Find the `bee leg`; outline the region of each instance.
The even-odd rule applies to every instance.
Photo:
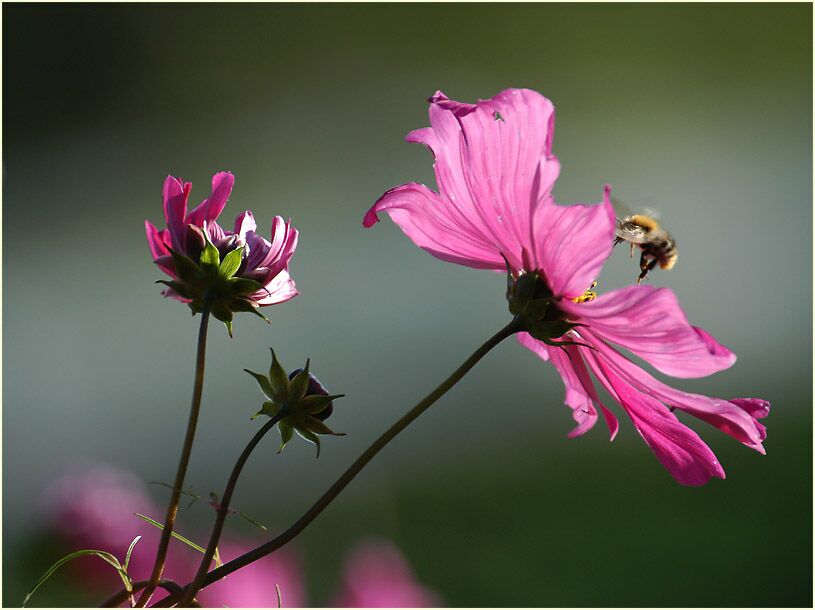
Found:
[[[654,269],[658,262],[658,258],[648,256],[644,253],[641,257],[640,264],[641,272],[637,280],[637,285],[647,276],[648,272]]]
[[[630,245],[630,258],[634,259],[633,258],[635,246],[636,245],[632,242]]]

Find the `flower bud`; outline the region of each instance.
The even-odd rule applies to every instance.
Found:
[[[323,423],[333,412],[333,400],[344,395],[330,395],[315,376],[309,373],[309,360],[304,368],[294,370],[287,376],[272,349],[272,363],[268,377],[245,369],[258,383],[262,391],[270,400],[264,402],[261,409],[251,419],[263,415],[279,418],[278,427],[281,433],[282,443],[278,451],[282,451],[295,432],[305,440],[316,445],[319,458],[320,446],[319,435],[329,435],[342,436],[344,433],[336,433]]]

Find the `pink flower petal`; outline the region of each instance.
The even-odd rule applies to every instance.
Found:
[[[246,234],[251,231],[256,231],[257,226],[251,211],[248,210],[237,216],[234,227],[234,233],[238,235],[242,241],[246,242]]]
[[[476,268],[500,270],[505,268],[505,264],[501,256],[502,246],[494,241],[483,241],[481,235],[475,233],[458,219],[454,208],[445,200],[422,184],[409,183],[390,190],[383,195],[367,213],[363,223],[368,228],[378,221],[377,213],[383,211],[388,212],[391,218],[415,244],[440,259]]]
[[[537,267],[545,272],[547,284],[554,294],[571,298],[582,295],[599,275],[605,261],[611,253],[614,241],[616,224],[614,212],[609,199],[610,187],[606,186],[602,203],[592,206],[582,205],[558,206],[550,199],[545,200],[536,211],[534,223],[535,229],[535,248]]]
[[[563,299],[558,306],[574,319],[587,324],[594,335],[624,347],[645,360],[661,372],[680,378],[703,377],[730,367],[736,360],[735,354],[689,324],[673,292],[668,289],[639,285],[624,288],[601,295],[593,301],[576,303]]]
[[[370,607],[375,608],[394,607],[398,608],[435,607],[440,606],[440,600],[436,594],[422,585],[415,577],[410,566],[397,548],[387,540],[369,540],[359,544],[349,553],[344,562],[343,576],[341,588],[331,603],[335,607]]]
[[[150,252],[154,260],[170,254],[168,247],[169,233],[166,229],[158,230],[150,221],[145,221],[145,225],[146,235]]]
[[[290,279],[289,274],[287,270],[283,270],[274,277],[270,282],[265,285],[265,290],[259,291],[252,296],[252,300],[256,301],[261,306],[272,305],[287,301],[299,294],[296,289],[294,281]]]
[[[636,389],[658,400],[668,406],[678,408],[714,426],[747,446],[764,453],[762,442],[766,437],[766,431],[763,425],[759,424],[750,412],[751,409],[762,417],[769,413],[769,403],[758,399],[735,399],[731,401],[684,392],[671,387],[657,380],[597,337],[589,330],[583,330],[580,334],[592,343],[615,373]],[[746,409],[741,405],[746,403]]]
[[[622,379],[607,362],[603,356],[597,355],[590,350],[584,350],[584,355],[598,379],[619,401],[628,414],[640,435],[662,464],[680,484],[692,486],[704,485],[711,477],[725,478],[725,473],[712,451],[698,436],[695,432],[681,423],[676,416],[657,400],[638,391]]]
[[[615,415],[606,408],[600,401],[585,365],[577,349],[573,346],[567,347],[565,354],[560,348],[550,347],[532,337],[527,333],[519,333],[517,337],[520,344],[529,349],[545,361],[551,361],[561,375],[566,391],[564,402],[573,410],[573,419],[577,422],[578,426],[567,434],[570,439],[580,436],[593,427],[597,417],[597,411],[595,405],[599,406],[610,432],[610,440],[613,441],[619,429],[619,424]]]
[[[211,195],[190,212],[186,219],[186,223],[202,226],[205,221],[213,222],[219,217],[225,206],[233,188],[235,179],[233,175],[229,172],[219,172],[214,175],[212,179],[212,188]]]
[[[770,409],[770,403],[764,399],[754,398],[733,398],[728,401],[735,404],[747,412],[754,418],[761,419],[769,415]]]
[[[185,240],[186,226],[185,219],[188,199],[192,183],[186,183],[177,178],[168,175],[163,185],[163,202],[165,218],[172,242],[172,248],[179,252],[185,252]]]
[[[307,607],[300,563],[298,556],[286,547],[253,563],[204,589],[197,595],[197,599],[206,607],[255,608],[278,608],[278,603],[275,585],[279,585],[282,607],[287,608]],[[228,561],[250,550],[256,544],[227,542],[222,542],[219,548],[223,561]]]
[[[532,224],[534,212],[541,199],[549,194],[559,171],[559,163],[550,153],[554,123],[554,108],[551,102],[536,92],[522,89],[507,89],[490,100],[483,100],[474,105],[455,102],[438,92],[430,100],[430,128],[415,130],[407,136],[408,141],[423,143],[433,151],[439,196],[420,185],[405,185],[388,192],[366,215],[364,224],[367,228],[377,221],[376,212],[398,208],[410,211],[398,220],[394,211],[391,216],[417,245],[444,260],[478,268],[504,269],[503,254],[516,272],[523,268],[523,253],[531,249],[534,240]]]

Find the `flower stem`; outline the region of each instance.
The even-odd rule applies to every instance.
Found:
[[[186,587],[183,597],[178,605],[183,606],[188,605],[202,586],[215,553],[229,509],[229,505],[239,477],[246,462],[252,452],[261,440],[280,420],[283,413],[282,411],[273,417],[257,432],[244,449],[233,468],[227,483],[222,497],[216,510],[216,520],[203,558],[196,574],[191,584]]]
[[[211,300],[205,299],[201,313],[201,319],[198,337],[195,376],[192,400],[185,438],[167,511],[152,573],[149,580],[137,602],[136,607],[144,607],[149,601],[161,577],[164,567],[186,473],[188,467],[200,410],[205,368],[205,357],[208,325],[210,316]]]
[[[321,513],[375,456],[384,447],[403,430],[463,378],[467,372],[493,348],[506,338],[523,330],[520,321],[516,318],[480,346],[468,359],[434,390],[405,414],[377,439],[302,516],[280,535],[208,573],[202,582],[204,587],[269,554],[286,544],[301,532]],[[155,605],[159,606],[171,605],[177,596],[171,595]],[[185,589],[189,592],[193,590],[189,584]]]

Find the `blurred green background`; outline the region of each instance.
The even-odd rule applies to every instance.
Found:
[[[227,168],[238,178],[223,224],[250,207],[267,235],[272,215],[290,216],[302,235],[291,269],[302,295],[269,311],[274,324],[238,316],[234,341],[217,325],[211,334],[203,412],[188,482],[198,493],[220,490],[241,447],[259,425],[248,421],[261,396],[242,368],[263,369],[272,345],[290,369],[311,358],[313,369],[330,390],[349,395],[338,404],[331,425],[349,436],[325,440],[321,460],[302,442],[278,456],[276,438],[263,444],[248,465],[234,504],[278,530],[296,518],[369,442],[508,320],[502,276],[442,263],[416,248],[389,220],[363,231],[361,215],[385,189],[412,179],[434,185],[430,152],[403,142],[404,133],[427,124],[427,97],[437,89],[468,102],[514,85],[535,88],[554,101],[558,112],[555,149],[563,168],[554,194],[561,203],[599,200],[604,181],[631,207],[655,207],[680,244],[676,270],[651,273],[652,284],[673,286],[693,323],[703,326],[740,356],[735,368],[707,379],[676,382],[684,389],[726,397],[761,396],[773,402],[765,458],[700,422],[690,422],[720,457],[729,478],[697,489],[677,486],[620,413],[621,432],[611,446],[602,423],[581,439],[568,440],[572,422],[556,372],[510,340],[499,347],[446,397],[396,440],[295,543],[305,560],[311,604],[323,603],[339,577],[338,559],[360,535],[386,535],[405,552],[420,578],[452,606],[812,606],[812,8],[809,4],[267,5],[3,5],[3,604],[17,606],[33,581],[59,555],[43,538],[39,496],[44,485],[76,458],[100,459],[130,469],[146,480],[171,480],[187,415],[197,326],[184,306],[161,298],[141,223],[161,221],[161,184],[168,172],[192,181],[194,202],[207,196],[211,174]],[[605,268],[599,290],[632,282],[636,265],[619,249]],[[94,597],[64,597],[64,577],[43,588],[40,604],[99,603]],[[181,515],[186,529],[206,526],[212,515],[201,505]]]

